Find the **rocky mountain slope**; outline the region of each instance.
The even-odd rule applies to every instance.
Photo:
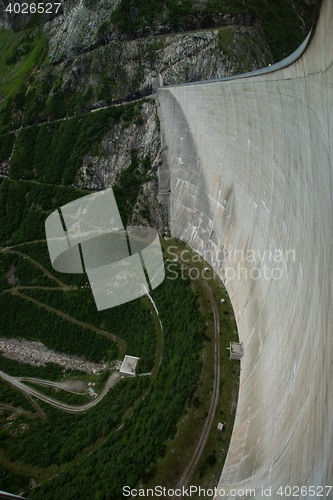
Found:
[[[0,17],[0,130],[0,155],[3,175],[11,175],[10,164],[19,129],[41,123],[64,119],[110,105],[144,97],[152,92],[152,82],[157,75],[162,75],[164,85],[216,78],[249,71],[268,65],[276,59],[275,17],[280,19],[281,47],[294,45],[296,39],[302,39],[309,28],[314,3],[307,0],[268,2],[264,0],[249,0],[243,3],[236,0],[204,0],[176,2],[172,0],[155,2],[119,0],[67,0],[53,6],[50,13],[21,13],[9,12],[8,3],[2,0],[3,11]],[[120,173],[129,168],[134,150],[139,162],[150,157],[149,182],[143,182],[133,212],[131,222],[152,223],[162,232],[164,226],[162,214],[158,201],[156,173],[160,160],[159,126],[154,101],[144,103],[130,126],[124,129],[122,124],[115,124],[84,158],[73,182],[73,186],[95,190],[117,185]],[[263,21],[271,14],[271,32]],[[28,1],[29,10],[34,11],[34,2]],[[282,6],[285,17],[281,16]]]

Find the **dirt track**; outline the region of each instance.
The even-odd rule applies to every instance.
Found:
[[[219,398],[220,366],[220,340],[219,317],[215,299],[209,286],[203,278],[199,277],[197,278],[205,288],[208,294],[210,302],[212,306],[214,318],[214,338],[215,342],[214,349],[214,379],[212,397],[207,417],[198,442],[196,448],[190,461],[183,473],[176,487],[178,489],[186,488],[189,484],[194,471],[204,450],[206,443],[208,439],[211,427],[213,421]],[[177,263],[181,266],[187,269],[191,268],[178,259]],[[179,498],[175,496],[174,499]]]
[[[109,332],[99,329],[92,325],[78,320],[60,311],[19,292],[19,290],[28,289],[46,289],[55,290],[58,288],[54,287],[28,286],[16,286],[6,290],[4,292],[15,294],[25,299],[33,302],[40,307],[42,307],[68,320],[81,326],[92,330],[111,339],[118,344],[120,352],[120,358],[122,359],[125,354],[125,342],[119,337]],[[67,291],[76,289],[78,287],[68,286],[55,277],[40,264],[28,255],[16,250],[6,248],[1,250],[2,252],[15,253],[32,262],[35,266],[40,268],[48,277],[56,282],[60,287],[60,289]]]

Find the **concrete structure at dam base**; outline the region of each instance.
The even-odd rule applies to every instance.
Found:
[[[333,498],[333,491],[327,488],[333,484],[333,399],[332,395],[333,361],[332,253],[333,207],[333,0],[323,0],[311,33],[301,48],[286,61],[256,73],[233,78],[160,88],[158,94],[164,161],[159,174],[161,195],[168,209],[171,234],[187,243],[209,261],[225,284],[233,304],[239,331],[239,341],[245,344],[241,367],[239,400],[231,442],[216,498],[247,498],[246,489],[255,491],[255,498],[284,498],[295,495],[304,498]]]

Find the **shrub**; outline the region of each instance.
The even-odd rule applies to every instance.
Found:
[[[0,159],[5,160],[6,160],[10,157],[15,140],[15,135],[12,131],[12,133],[8,133],[4,135],[0,136]]]

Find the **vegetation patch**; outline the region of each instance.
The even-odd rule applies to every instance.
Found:
[[[0,136],[0,159],[2,160],[6,160],[10,157],[13,147],[15,140],[15,134],[13,133],[10,133]]]
[[[0,463],[0,489],[7,492],[9,490],[17,492],[17,493],[21,491],[28,490],[29,484],[29,478],[21,474],[16,474],[13,472],[6,470]]]
[[[220,319],[220,364],[221,372],[219,401],[207,443],[198,465],[192,476],[191,483],[204,488],[214,488],[223,467],[230,441],[233,427],[237,404],[239,377],[239,362],[229,360],[229,343],[238,341],[237,327],[229,297],[221,281],[204,259],[199,257],[197,253],[178,240],[172,239],[163,242],[164,256],[170,259],[178,255],[178,260],[184,260],[192,269],[190,276],[204,276],[215,298]],[[140,487],[149,488],[162,484],[168,488],[175,488],[183,471],[191,459],[205,423],[211,401],[214,377],[214,365],[212,361],[215,355],[214,328],[214,320],[211,302],[206,290],[198,279],[191,279],[191,285],[199,304],[201,313],[205,323],[204,336],[205,345],[203,355],[204,364],[197,389],[186,413],[177,425],[177,433],[174,439],[168,440],[165,457],[158,461],[155,476],[146,483],[140,483]],[[178,267],[171,261],[168,265],[174,277]],[[218,422],[224,423],[223,433],[216,430]],[[178,270],[178,276],[187,277],[188,272],[185,268],[181,274]]]
[[[22,409],[27,411],[31,411],[32,409],[30,404],[27,400],[22,394],[22,393],[15,389],[6,382],[0,379],[0,386],[1,404],[10,406],[16,408]],[[5,418],[1,415],[1,423],[3,428]],[[2,436],[10,434],[6,432],[1,434]]]
[[[134,487],[140,478],[147,479],[154,475],[156,459],[165,452],[164,442],[175,435],[177,420],[184,414],[197,386],[202,364],[200,358],[204,325],[199,312],[196,298],[191,289],[189,280],[173,281],[169,279],[154,291],[154,299],[157,304],[163,326],[163,356],[158,374],[152,382],[149,390],[136,406],[131,417],[125,420],[122,428],[113,434],[98,448],[90,454],[71,466],[67,465],[66,470],[56,479],[51,482],[47,482],[32,492],[31,498],[53,499],[53,500],[70,498],[78,494],[79,489],[82,496],[82,482],[86,485],[83,498],[101,498],[120,499],[123,485],[128,484]],[[149,380],[145,377],[123,381],[123,387],[130,382]],[[112,390],[121,386],[117,384]]]
[[[93,149],[101,140],[109,128],[123,119],[124,127],[127,127],[140,111],[140,104],[131,103],[123,106],[111,107],[96,112],[74,117],[65,121],[60,121],[50,124],[35,125],[21,130],[17,139],[14,153],[10,167],[10,176],[14,179],[33,179],[42,183],[61,184],[68,185],[73,183],[77,172],[82,166],[83,156]]]
[[[274,62],[278,62],[296,49],[304,38],[304,31],[303,20],[307,31],[311,28],[315,7],[313,3],[300,0],[293,2],[289,0],[238,0],[208,0],[204,3],[202,8],[198,9],[196,0],[158,0],[154,2],[147,0],[141,0],[133,7],[131,0],[122,0],[111,15],[111,23],[123,33],[133,33],[148,26],[154,29],[161,26],[174,25],[175,30],[180,23],[182,29],[192,30],[200,28],[217,27],[222,25],[223,16],[227,14],[235,20],[235,24],[241,24],[250,19],[254,23],[259,22],[264,28],[266,37],[272,51]]]
[[[0,90],[2,95],[5,99],[0,108],[0,132],[4,133],[20,127],[22,123],[22,118],[26,102],[26,95],[27,85],[31,78],[31,74],[36,72],[42,65],[48,53],[48,38],[44,37],[37,31],[28,30],[23,32],[12,33],[8,30],[4,30],[0,32],[0,70],[2,77],[2,82]]]
[[[47,286],[45,287],[59,286],[56,282],[48,277],[41,269],[37,267],[29,260],[23,256],[14,253],[2,252],[0,255],[0,290],[11,288],[13,286]]]
[[[44,468],[54,464],[59,465],[73,460],[76,455],[85,448],[92,445],[100,438],[109,434],[114,427],[120,422],[123,414],[135,401],[139,397],[147,382],[146,378],[135,378],[118,382],[99,403],[84,414],[71,414],[61,411],[42,402],[37,403],[43,408],[47,416],[47,420],[34,419],[25,421],[29,422],[29,426],[25,431],[14,438],[10,437],[2,443],[5,454],[12,462],[18,460],[33,465]]]
[[[64,375],[63,373],[64,369],[60,366],[53,363],[46,363],[45,366],[34,366],[26,363],[22,363],[18,361],[6,358],[2,356],[1,359],[1,370],[5,372],[5,373],[14,377],[23,377],[38,378],[47,380],[54,381],[61,379]],[[67,370],[65,375],[71,376],[71,374],[77,374],[77,370]]]
[[[107,492],[110,498],[118,499],[125,480],[134,487],[140,477],[147,479],[153,475],[155,470],[154,462],[165,450],[164,441],[176,433],[176,422],[189,405],[198,382],[202,364],[200,357],[204,327],[198,308],[196,297],[192,291],[189,279],[173,281],[169,279],[154,291],[154,299],[157,304],[163,326],[163,354],[159,372],[153,380],[147,393],[148,377],[139,377],[118,382],[99,404],[84,415],[72,415],[64,413],[43,403],[39,403],[47,415],[47,420],[32,420],[25,431],[14,438],[7,436],[3,443],[4,453],[11,461],[19,460],[41,467],[67,463],[66,468],[57,479],[43,484],[41,488],[33,490],[30,498],[57,499],[71,498],[85,484],[85,498],[91,498],[95,495],[97,486],[101,499]],[[75,462],[86,447],[96,443],[98,439],[109,434],[124,413],[144,391],[145,396],[135,407],[131,418],[125,419],[123,427],[113,434],[99,447],[89,455]],[[123,315],[119,315],[118,324],[123,320]],[[68,462],[74,460],[73,464],[69,466]]]
[[[98,311],[95,304],[90,287],[81,289],[76,291],[64,292],[56,290],[52,293],[44,290],[26,290],[27,294],[35,299],[69,315],[74,318],[88,323],[122,338],[126,344],[126,354],[136,356],[140,358],[140,367],[141,373],[146,373],[151,371],[154,361],[156,346],[156,335],[154,326],[149,309],[142,304],[139,299],[130,302],[130,306],[126,304],[102,311]],[[107,351],[108,357],[114,359],[114,352],[112,349],[111,352]]]
[[[232,44],[233,46],[233,39],[235,31],[235,28],[231,27],[225,27],[220,29],[219,34],[219,47],[221,51],[228,55],[228,57],[232,57],[233,55]]]
[[[23,337],[27,340],[42,342],[45,346],[56,351],[79,356],[83,356],[92,361],[98,362],[107,357],[107,351],[115,359],[118,353],[118,349],[115,343],[110,339],[98,334],[91,330],[71,322],[64,318],[35,304],[16,294],[11,294],[3,291],[0,295],[0,313],[1,335],[10,338],[21,338]]]
[[[123,224],[126,227],[133,214],[134,205],[136,204],[137,198],[143,183],[152,180],[146,175],[151,168],[151,164],[149,156],[146,156],[141,162],[138,158],[136,150],[131,150],[131,158],[130,165],[117,176],[113,190],[121,216]],[[147,216],[149,217],[149,209],[147,208],[148,212]]]
[[[29,241],[40,240],[45,240],[45,220],[50,213],[63,205],[88,194],[87,192],[76,190],[70,188],[51,185],[42,185],[32,182],[18,182],[0,177],[0,245],[7,246]]]
[[[49,397],[55,400],[65,403],[69,405],[83,405],[91,401],[92,397],[85,393],[80,394],[76,394],[60,389],[29,382],[23,382],[28,386]]]
[[[87,279],[87,275],[83,273],[78,274],[72,273],[61,273],[54,270],[51,263],[48,251],[47,243],[44,239],[44,241],[39,241],[23,244],[17,245],[16,249],[24,254],[29,256],[35,260],[47,270],[55,278],[65,285],[69,286],[72,285],[76,286],[79,290],[84,290],[89,283]],[[59,283],[55,282],[58,287]]]

